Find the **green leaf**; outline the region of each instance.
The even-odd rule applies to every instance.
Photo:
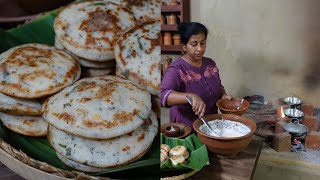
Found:
[[[46,138],[41,138],[29,137],[22,135],[18,134],[7,129],[3,125],[0,120],[0,138],[2,139],[18,150],[21,150],[29,156],[40,161],[45,162],[49,164],[58,168],[68,170],[72,170],[72,169],[59,160],[54,149],[50,145]],[[117,167],[104,172],[98,173],[92,173],[91,175],[97,176],[108,175],[112,173],[135,169],[135,170],[139,169],[143,169],[147,171],[152,169],[156,166],[159,167],[160,152],[159,145],[159,137],[156,137],[153,144],[148,151],[139,161],[132,163],[128,165]],[[147,172],[144,174],[148,175],[151,172]]]
[[[5,139],[9,138],[7,137],[8,131],[4,128],[3,127],[1,120],[0,122],[0,137],[1,139]]]
[[[10,48],[14,47],[21,44],[32,43],[39,43],[51,45],[54,45],[54,38],[55,36],[53,27],[54,19],[55,18],[57,14],[57,10],[48,13],[44,16],[40,17],[29,23],[23,25],[17,28],[12,29],[7,31],[0,29],[0,52],[6,51]]]
[[[183,139],[173,138],[166,137],[161,134],[161,136],[160,140],[161,144],[166,144],[170,146],[172,148],[178,145],[182,145],[186,147],[189,152],[191,152],[186,165],[180,163],[175,166],[174,166],[169,158],[160,165],[161,172],[162,171],[167,171],[171,169],[172,170],[192,169],[198,171],[200,171],[205,165],[209,165],[208,153],[205,145],[201,143],[199,139],[197,138],[195,134],[190,134],[187,138]]]
[[[107,4],[104,3],[92,3],[94,4],[90,4],[90,6],[102,6]]]

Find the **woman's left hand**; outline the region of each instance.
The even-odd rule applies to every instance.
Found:
[[[226,94],[222,94],[224,95],[220,98],[222,99],[226,99],[231,100],[232,98],[232,96]]]

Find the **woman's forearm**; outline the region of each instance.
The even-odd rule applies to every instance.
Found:
[[[184,104],[188,103],[186,99],[187,94],[188,95],[192,95],[192,93],[178,92],[175,91],[171,92],[167,99],[167,105],[171,106],[180,104]]]
[[[195,114],[201,117],[204,115],[206,109],[206,105],[202,99],[197,95],[192,93],[178,92],[175,91],[171,92],[167,99],[167,105],[171,106],[180,104],[184,104],[188,103],[187,99],[186,98],[187,94],[189,96],[191,96],[192,102],[192,109]]]

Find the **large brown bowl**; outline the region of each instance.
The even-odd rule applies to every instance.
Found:
[[[250,105],[250,104],[247,100],[243,100],[242,104],[241,101],[242,99],[237,98],[233,98],[229,100],[225,98],[226,99],[220,99],[216,104],[219,109],[220,109],[221,113],[226,114],[232,114],[241,115],[245,113],[248,109]]]
[[[221,119],[235,121],[242,123],[249,127],[251,130],[251,132],[244,136],[231,138],[219,137],[211,136],[206,134],[199,130],[199,127],[204,123],[199,119],[198,119],[193,123],[193,127],[196,132],[199,139],[203,144],[205,144],[209,151],[224,156],[235,156],[241,151],[247,148],[247,147],[252,140],[252,136],[256,129],[256,123],[252,120],[245,117],[231,114],[212,114],[204,117],[205,120],[208,121],[219,119]]]

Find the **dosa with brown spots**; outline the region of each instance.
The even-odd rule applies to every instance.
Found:
[[[130,132],[141,126],[151,113],[151,96],[149,92],[141,88],[136,84],[128,80],[115,76],[110,76],[86,78],[80,80],[51,97],[44,103],[43,110],[43,114],[44,119],[57,128],[71,134],[87,138],[96,139],[106,139],[122,135]]]

